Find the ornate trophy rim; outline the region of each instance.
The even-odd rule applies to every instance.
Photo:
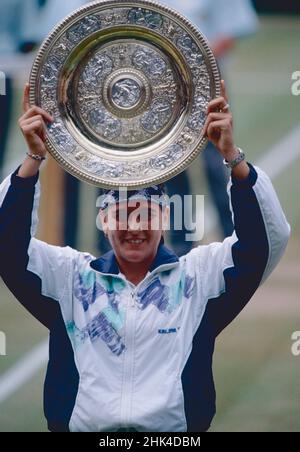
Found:
[[[63,32],[67,30],[67,26],[73,23],[81,16],[83,17],[95,11],[95,7],[100,12],[110,7],[152,8],[157,12],[171,16],[172,19],[179,21],[180,25],[200,44],[204,52],[204,57],[209,67],[211,74],[210,84],[211,94],[211,98],[216,97],[220,95],[220,81],[221,79],[218,65],[206,39],[202,33],[183,15],[175,10],[156,1],[140,0],[136,1],[118,0],[99,0],[90,3],[79,8],[67,16],[55,26],[43,42],[37,54],[32,67],[30,75],[30,105],[39,104],[38,100],[37,87],[39,84],[39,72],[45,58],[52,44]],[[46,144],[47,149],[54,159],[68,172],[74,176],[87,183],[105,188],[129,187],[136,188],[140,188],[164,182],[175,176],[187,168],[195,158],[205,147],[207,143],[207,139],[203,135],[199,142],[195,145],[192,151],[171,168],[149,177],[145,177],[144,180],[135,180],[125,181],[112,179],[108,180],[83,171],[80,167],[66,160],[57,149],[47,133]],[[114,160],[118,160],[118,152],[114,156],[108,156]],[[139,155],[137,151],[132,152],[138,157]],[[138,30],[138,26],[133,27]],[[149,34],[153,31],[148,30]],[[161,38],[168,39],[161,36]]]

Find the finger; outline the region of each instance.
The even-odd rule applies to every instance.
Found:
[[[225,100],[227,104],[228,102],[228,97],[226,89],[225,82],[224,80],[221,80],[221,95]]]
[[[45,141],[47,137],[47,131],[45,123],[43,118],[42,115],[37,115],[27,119],[18,121],[21,129],[24,134],[32,133],[29,127],[30,125],[35,123],[38,121],[41,125],[41,130],[38,132],[41,134],[41,138]]]
[[[213,113],[209,113],[207,117],[205,122],[204,127],[203,133],[205,134],[209,125],[212,121],[228,119],[227,118],[231,121],[232,121],[232,116],[230,113],[216,112],[211,112]]]
[[[23,99],[22,104],[23,113],[27,112],[30,108],[29,95],[30,88],[29,83],[26,83],[24,87],[23,95]]]
[[[23,127],[26,126],[26,127],[31,125],[32,124],[36,123],[34,122],[39,122],[40,124],[40,128],[37,130],[36,131],[44,141],[46,140],[47,136],[47,131],[45,123],[41,115],[40,115],[35,116],[35,117],[27,119],[26,122]]]
[[[38,120],[37,120],[32,123],[23,127],[22,130],[24,134],[28,135],[36,133],[36,132],[40,132],[44,130],[44,126],[42,121]]]
[[[45,142],[47,137],[46,132],[44,128],[39,121],[36,121],[36,122],[32,124],[29,126],[27,126],[22,130],[24,135],[27,139],[32,137],[37,136],[44,142]]]
[[[26,126],[38,120],[43,121],[44,121],[42,115],[37,115],[30,117],[26,119],[20,120],[20,123],[21,127],[24,126]]]
[[[53,122],[54,120],[54,119],[51,115],[41,108],[37,106],[33,106],[28,110],[26,112],[22,117],[21,119],[23,120],[34,116],[38,114],[43,116],[44,119],[48,122]]]
[[[230,122],[226,119],[225,120],[221,120],[212,122],[208,125],[207,131],[207,135],[210,136],[213,132],[217,130],[222,132],[229,131],[231,130],[231,126]]]
[[[223,97],[219,97],[215,99],[214,99],[210,102],[209,103],[207,107],[207,113],[208,113],[221,110],[222,108],[226,107],[227,103],[226,99]]]
[[[51,115],[41,108],[36,106],[33,106],[25,113],[21,119],[23,120],[34,116],[37,115],[41,115],[45,121],[49,122],[53,122],[54,120],[54,119]]]
[[[232,117],[231,113],[223,112],[210,112],[207,116],[206,121],[216,120],[225,119],[231,119]]]

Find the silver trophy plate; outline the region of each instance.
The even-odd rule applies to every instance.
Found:
[[[121,187],[144,187],[162,182],[184,170],[205,146],[207,141],[203,134],[203,127],[206,117],[206,108],[210,100],[220,94],[220,75],[216,61],[204,36],[183,16],[170,8],[151,1],[138,1],[108,0],[90,3],[75,11],[56,26],[42,44],[32,67],[30,78],[30,102],[41,107],[54,116],[54,122],[48,126],[46,144],[50,153],[64,169],[83,181],[106,188]]]

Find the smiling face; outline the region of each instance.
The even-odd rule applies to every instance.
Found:
[[[111,245],[118,260],[134,263],[151,262],[155,257],[163,232],[163,228],[166,223],[168,216],[168,210],[165,208],[161,209],[159,205],[153,202],[142,200],[133,205],[123,202],[115,204],[109,207],[107,212],[100,211],[100,213],[103,229],[107,235]]]

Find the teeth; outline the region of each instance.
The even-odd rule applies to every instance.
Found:
[[[135,240],[127,240],[129,243],[138,244],[142,243],[144,241],[140,239],[138,240],[139,239]]]

